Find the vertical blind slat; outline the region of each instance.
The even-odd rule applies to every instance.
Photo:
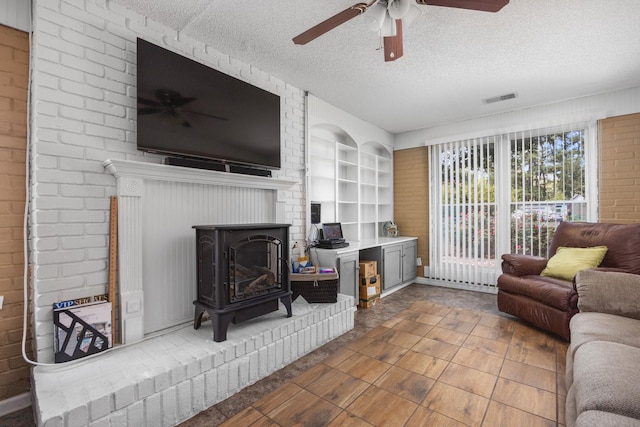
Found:
[[[584,159],[585,154],[583,125],[574,125],[558,129],[526,130],[490,137],[461,140],[430,146],[432,193],[432,225],[437,228],[431,232],[429,277],[435,280],[460,283],[465,286],[493,286],[500,271],[496,247],[509,248],[511,252],[547,256],[546,249],[559,220],[587,220],[579,215],[588,211],[584,197],[586,172]],[[498,145],[507,149],[503,158],[506,163],[497,165],[495,155]],[[496,168],[509,171],[511,178],[495,180]],[[510,195],[500,210],[496,205],[495,194]],[[496,218],[499,211],[509,218]],[[496,236],[502,236],[499,245]]]

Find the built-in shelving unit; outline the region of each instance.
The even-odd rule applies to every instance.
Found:
[[[317,125],[310,128],[309,149],[309,202],[321,203],[321,222],[341,222],[346,240],[356,241],[379,237],[381,228],[380,223],[393,219],[393,193],[392,154],[383,144],[370,142],[364,143],[360,146],[345,132],[334,126]]]
[[[358,176],[357,149],[354,145],[337,142],[336,147],[338,156],[337,163],[337,168],[338,172],[337,179],[337,211],[336,216],[343,225],[343,233],[345,228],[350,236],[357,230],[358,218]]]
[[[309,146],[311,162],[309,168],[310,179],[309,200],[321,204],[321,222],[335,222],[336,214],[336,195],[337,191],[336,186],[336,152],[335,148],[336,142],[319,137],[315,137]]]
[[[393,181],[391,153],[381,144],[369,142],[362,145],[360,149],[360,235],[364,238],[369,238],[379,236],[381,232],[381,226],[384,222],[393,220]]]

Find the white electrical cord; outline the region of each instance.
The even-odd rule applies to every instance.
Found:
[[[32,360],[28,357],[26,350],[27,333],[28,325],[28,271],[29,255],[28,248],[28,228],[30,197],[31,197],[30,187],[31,143],[31,135],[30,131],[31,127],[31,93],[33,53],[32,44],[32,29],[30,26],[29,31],[29,42],[30,58],[26,113],[27,117],[26,124],[26,141],[25,172],[25,204],[23,216],[23,308],[23,330],[21,347],[23,359],[29,364],[36,366],[55,366],[62,369],[66,366],[69,367],[77,363],[81,363],[117,349],[122,349],[131,345],[140,343],[168,333],[168,331],[157,334],[151,334],[136,342],[131,344],[123,344],[109,348],[103,351],[61,364],[51,363],[43,363]],[[31,22],[33,21],[31,6],[31,1],[29,3]]]
[[[22,343],[21,347],[23,360],[32,365],[43,366],[53,366],[56,364],[35,362],[37,361],[30,360],[26,352],[27,329],[28,325],[28,307],[29,303],[28,294],[28,232],[27,234],[28,227],[29,209],[31,193],[30,190],[30,154],[31,148],[30,139],[31,135],[30,130],[31,84],[33,56],[32,41],[32,25],[33,19],[31,7],[31,2],[29,2],[30,15],[31,19],[29,31],[29,50],[30,54],[29,67],[29,76],[27,89],[26,128],[25,185],[25,200],[23,218],[23,326]]]
[[[28,267],[29,263],[28,248],[28,229],[29,209],[31,193],[30,190],[31,140],[30,139],[31,135],[30,131],[31,125],[30,119],[32,71],[31,64],[33,63],[32,34],[32,29],[30,23],[29,34],[29,45],[30,55],[29,76],[27,89],[26,128],[25,185],[25,200],[23,216],[23,329],[21,346],[22,356],[26,363],[36,366],[62,366],[61,364],[49,363],[43,363],[32,360],[28,357],[26,350],[27,333],[28,325],[28,307],[29,303],[28,292]],[[72,361],[70,362],[79,362],[105,353],[113,349],[113,347],[102,352]],[[33,21],[31,6],[31,2],[29,2],[31,21]],[[69,361],[65,364],[69,365]]]

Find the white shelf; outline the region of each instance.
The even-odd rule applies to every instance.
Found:
[[[327,176],[312,174],[312,178],[316,180],[324,180],[328,181],[335,182],[335,177],[333,176]]]
[[[329,127],[318,126],[310,129],[311,135],[309,141],[309,193],[313,196],[320,196],[323,200],[321,210],[321,222],[328,222],[332,220],[342,223],[345,236],[349,240],[372,239],[378,238],[380,233],[380,222],[391,220],[393,211],[392,164],[392,152],[380,143],[368,142],[358,145],[346,132],[342,132],[336,128],[329,130]],[[318,201],[312,196],[311,200]]]
[[[388,221],[393,219],[393,211],[392,164],[391,153],[380,144],[368,143],[362,146],[360,156],[361,163],[360,168],[360,192],[364,201],[368,202],[362,204],[360,218],[361,222],[360,233],[366,238],[377,238],[381,230],[380,223]]]
[[[357,167],[357,163],[350,161],[344,160],[340,160],[339,158],[338,162],[339,164],[347,166],[352,166]]]
[[[211,185],[223,185],[227,186],[279,190],[287,190],[297,182],[293,181],[265,177],[184,167],[169,165],[114,159],[107,159],[102,163],[105,169],[118,178],[122,177],[171,182],[178,182]]]
[[[338,178],[338,181],[341,182],[349,184],[358,184],[358,181],[356,180],[340,178]]]

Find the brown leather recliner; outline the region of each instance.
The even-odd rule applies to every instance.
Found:
[[[516,254],[506,254],[502,256],[502,273],[497,282],[498,289],[497,300],[499,310],[516,316],[536,326],[554,333],[567,340],[570,340],[569,323],[572,316],[578,312],[577,304],[578,298],[573,282],[539,275],[547,265],[548,258]],[[607,246],[608,250],[598,270],[627,272],[640,275],[640,224],[618,224],[575,222],[561,222],[557,228],[549,248],[549,258],[555,254],[558,247],[578,247]]]

